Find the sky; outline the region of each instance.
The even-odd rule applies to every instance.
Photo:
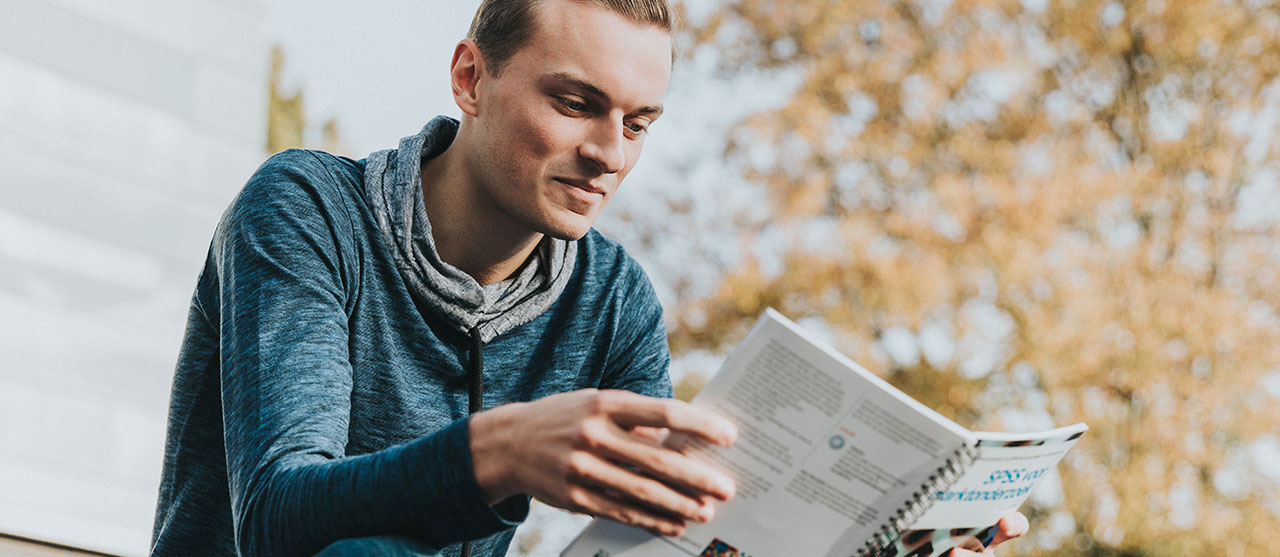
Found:
[[[313,124],[332,117],[338,120],[344,142],[355,156],[394,146],[400,138],[415,133],[432,117],[439,114],[458,115],[449,93],[448,70],[454,45],[464,36],[479,0],[388,0],[375,2],[278,0],[269,2],[268,36],[285,52],[284,87],[288,90],[303,89],[306,114]]]

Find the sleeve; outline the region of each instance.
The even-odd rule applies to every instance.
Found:
[[[353,243],[352,221],[339,197],[334,177],[314,153],[296,151],[275,157],[263,166],[224,215],[214,242],[219,285],[222,407],[228,478],[237,549],[240,554],[265,555],[312,554],[337,539],[385,534],[406,535],[440,547],[459,540],[479,538],[514,526],[523,516],[504,518],[484,502],[473,476],[466,418],[436,433],[396,447],[357,457],[344,458],[351,407],[352,373],[348,355],[347,304],[358,286],[358,255]]]
[[[639,264],[624,254],[623,261],[621,287],[614,299],[614,336],[601,388],[624,389],[648,396],[670,398],[673,392],[668,372],[670,355],[662,309],[651,283]]]

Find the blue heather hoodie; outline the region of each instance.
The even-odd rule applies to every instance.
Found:
[[[221,219],[197,283],[173,384],[165,459],[153,536],[153,555],[308,555],[339,539],[392,534],[416,538],[456,556],[460,541],[475,540],[472,555],[504,555],[517,525],[527,515],[528,499],[519,495],[492,507],[484,502],[473,477],[468,438],[468,361],[475,363],[474,341],[434,312],[417,306],[371,211],[363,178],[366,163],[311,151],[290,150],[272,157],[257,171]],[[621,388],[652,396],[669,396],[668,353],[660,306],[642,269],[616,244],[593,230],[576,243],[577,256],[565,291],[539,316],[483,344],[483,409],[581,388]]]

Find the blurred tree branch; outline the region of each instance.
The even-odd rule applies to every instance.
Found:
[[[974,427],[1015,429],[1084,420],[1094,428],[1062,469],[1065,500],[1032,510],[1040,519],[1028,539],[1009,547],[1011,554],[1267,554],[1280,523],[1276,467],[1266,468],[1266,448],[1278,452],[1276,398],[1261,387],[1280,370],[1279,246],[1280,159],[1280,9],[1266,1],[878,1],[861,2],[736,0],[693,22],[683,38],[697,50],[713,50],[725,74],[758,70],[799,72],[801,85],[784,105],[748,116],[726,154],[726,164],[769,191],[769,219],[743,232],[744,260],[712,296],[674,308],[674,352],[727,350],[766,305],[826,324],[840,348],[936,409]],[[778,250],[760,250],[762,237],[786,237]]]

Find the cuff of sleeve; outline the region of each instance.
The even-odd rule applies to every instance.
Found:
[[[429,515],[442,519],[448,526],[432,530],[448,532],[451,540],[441,540],[450,543],[455,541],[479,539],[516,526],[524,521],[529,511],[529,498],[525,496],[513,496],[491,506],[484,499],[480,488],[475,479],[469,440],[469,417],[458,420],[435,434],[417,440],[406,445],[407,457],[406,462],[418,469],[418,478],[411,484],[420,488],[419,494],[426,503],[436,508]]]

